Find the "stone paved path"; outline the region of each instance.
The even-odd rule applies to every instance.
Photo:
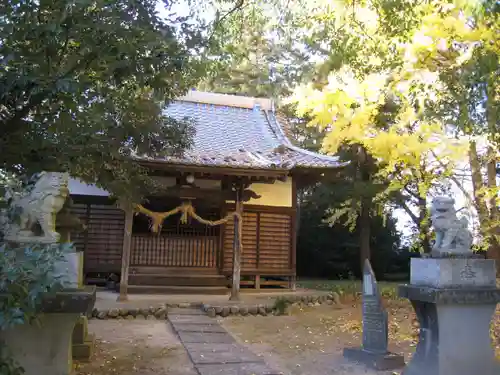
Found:
[[[168,319],[187,351],[199,375],[282,375],[282,372],[274,370],[265,363],[262,358],[257,356],[244,346],[240,344],[214,319],[207,316],[199,309],[169,309]]]

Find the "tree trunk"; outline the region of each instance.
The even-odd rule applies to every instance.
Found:
[[[497,180],[496,165],[495,150],[490,146],[487,152],[487,184],[490,191],[489,206],[490,210],[489,225],[489,244],[487,252],[487,258],[496,260],[497,275],[500,275],[500,211],[497,202]]]
[[[360,230],[360,274],[363,276],[365,260],[370,260],[371,254],[370,244],[371,232],[371,219],[372,197],[368,196],[361,197],[361,203],[359,220]],[[360,180],[364,183],[370,183],[371,176],[368,164],[371,161],[367,152],[364,147],[358,145],[357,159],[358,157],[358,173]]]
[[[238,216],[234,216],[234,229],[233,252],[233,263],[232,282],[232,286],[231,291],[230,300],[240,300],[240,287],[241,267],[241,263],[240,232],[238,229],[240,224]],[[242,204],[239,200],[239,190],[236,195],[236,202],[235,200],[236,207],[235,209],[237,213],[242,214]]]
[[[480,231],[483,236],[487,237],[487,225],[489,221],[489,217],[488,208],[484,199],[484,195],[480,191],[484,186],[484,182],[483,180],[479,158],[477,151],[477,146],[475,141],[470,141],[469,148],[469,158],[471,169],[472,182],[473,190],[474,204],[478,214],[480,226]]]
[[[424,253],[431,253],[431,246],[430,242],[431,240],[430,229],[430,225],[428,212],[427,205],[427,198],[419,198],[419,204],[418,202],[419,210],[418,226],[419,232],[419,238],[422,249]]]
[[[500,208],[497,202],[498,195],[497,174],[497,151],[490,145],[487,151],[487,184],[490,191],[490,223],[489,221],[490,240],[487,254],[488,258],[496,259],[497,276],[500,276]],[[498,147],[498,136],[497,102],[498,90],[496,81],[491,75],[487,82],[487,87],[486,114],[488,130],[491,139],[496,139]]]
[[[360,265],[361,275],[363,275],[365,260],[370,260],[371,252],[370,246],[371,230],[371,216],[370,218],[371,202],[367,199],[363,199],[361,206],[361,211],[359,220],[360,230]]]

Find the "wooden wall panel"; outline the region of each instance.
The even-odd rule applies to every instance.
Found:
[[[255,268],[257,265],[257,213],[243,211],[242,245],[243,247],[242,256],[242,261],[241,268]],[[234,221],[229,222],[231,223],[226,224],[223,241],[224,269],[232,269],[233,255],[234,229]]]
[[[243,239],[242,270],[270,270],[277,273],[280,271],[289,271],[291,268],[292,238],[293,233],[292,228],[292,215],[288,213],[258,212],[247,210],[244,206],[243,221]],[[224,253],[224,273],[232,271],[233,242],[234,234],[234,223],[228,223],[224,231],[223,245]]]
[[[290,215],[282,214],[260,213],[259,264],[260,268],[271,269],[289,269],[290,267],[292,236],[291,219]]]
[[[84,250],[84,272],[111,272],[115,273],[120,272],[122,255],[124,222],[125,218],[124,212],[120,209],[113,205],[83,204],[74,204],[72,210],[76,214],[77,214],[87,227],[85,232],[72,235],[72,239],[77,248]]]

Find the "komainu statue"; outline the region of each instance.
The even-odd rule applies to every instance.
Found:
[[[473,238],[468,228],[468,221],[466,217],[458,218],[457,213],[454,206],[455,200],[449,197],[437,197],[433,199],[431,209],[431,221],[436,235],[436,239],[431,254],[436,256],[451,255],[461,255],[463,256],[472,255],[471,247]]]
[[[8,223],[4,229],[5,235],[5,240],[10,241],[24,243],[33,242],[54,243],[59,241],[60,235],[56,231],[56,216],[63,206],[69,194],[68,184],[69,178],[68,173],[42,172],[32,176],[27,188],[19,194],[13,194],[8,197],[9,206],[8,213]],[[37,223],[44,234],[38,235],[34,230]]]

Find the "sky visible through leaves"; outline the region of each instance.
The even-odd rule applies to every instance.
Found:
[[[403,241],[410,240],[411,234],[408,229],[411,228],[411,220],[405,212],[401,209],[396,209],[393,214],[397,220],[397,227],[403,237]],[[465,213],[470,206],[462,192],[456,186],[452,184],[451,191],[456,200],[456,205],[457,209],[465,208]],[[172,7],[172,11],[180,15],[188,15],[190,9],[187,1],[179,1]],[[215,18],[215,12],[205,11],[201,15],[207,23]],[[467,177],[459,177],[466,190],[470,192],[472,191],[472,185]],[[167,14],[163,2],[159,1],[157,7],[158,12],[161,14]],[[469,221],[470,221],[472,228],[470,228],[474,231],[477,225],[477,224],[472,216]]]

